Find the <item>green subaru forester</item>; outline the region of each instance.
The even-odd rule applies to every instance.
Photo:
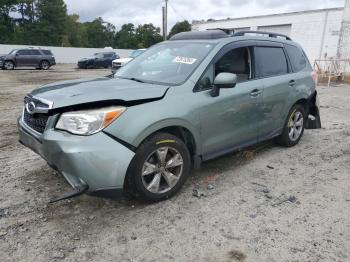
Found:
[[[75,191],[53,201],[81,194],[105,190],[125,190],[146,201],[158,201],[171,197],[181,188],[193,167],[198,168],[202,162],[259,142],[274,138],[281,145],[289,147],[298,144],[305,128],[321,128],[317,94],[315,88],[315,76],[308,60],[301,47],[286,36],[272,33],[247,31],[229,35],[219,30],[209,31],[180,33],[170,39],[152,47],[111,76],[100,78],[58,82],[36,89],[25,97],[23,113],[18,122],[20,142],[40,155],[71,184]]]

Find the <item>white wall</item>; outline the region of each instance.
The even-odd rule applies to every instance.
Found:
[[[45,49],[50,49],[54,55],[57,63],[76,63],[79,59],[87,57],[91,57],[95,53],[99,52],[108,51],[112,49],[94,48],[80,48],[62,47],[40,46],[40,48]],[[12,45],[4,45],[0,44],[0,54],[8,54],[11,50],[16,49],[31,47],[39,47],[39,46]],[[113,49],[121,58],[128,57],[132,50],[122,49]]]
[[[303,47],[309,58],[311,63],[316,59],[323,58],[326,53],[328,57],[335,57],[337,53],[337,49],[342,16],[343,12],[343,8],[334,8],[332,9],[318,10],[302,12],[298,12],[263,16],[248,17],[226,20],[220,20],[209,22],[195,22],[192,26],[192,30],[203,30],[217,28],[225,28],[230,29],[248,27],[252,30],[256,30],[258,27],[267,26],[291,25],[290,37],[297,42]]]

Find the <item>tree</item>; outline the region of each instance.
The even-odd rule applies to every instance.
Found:
[[[114,42],[116,47],[118,48],[131,49],[135,49],[139,46],[137,46],[136,32],[134,24],[130,23],[122,25],[121,29],[116,33]]]
[[[61,46],[62,42],[63,35],[65,34],[66,28],[67,13],[67,9],[66,5],[63,0],[38,0],[36,5],[36,9],[38,21],[35,27],[36,34],[36,39],[35,44],[41,44]]]
[[[14,36],[14,31],[15,25],[13,20],[10,16],[10,12],[14,12],[16,10],[15,6],[17,1],[15,0],[0,0],[0,43],[4,43],[11,42]]]
[[[172,28],[169,34],[168,38],[169,38],[174,35],[178,33],[183,32],[191,31],[191,25],[186,19],[185,21],[179,22],[176,23]]]
[[[104,21],[101,17],[100,17],[90,22],[83,23],[86,29],[86,31],[88,40],[88,44],[87,47],[91,47],[100,48],[108,46],[113,46],[115,29],[114,25]]]
[[[139,25],[137,29],[136,30],[136,38],[138,42],[138,48],[147,48],[163,40],[161,35],[160,34],[160,29],[159,27],[155,27],[152,23],[149,24]]]
[[[88,46],[88,39],[86,27],[81,23],[79,21],[79,15],[75,14],[71,14],[73,15],[68,15],[66,21],[66,31],[64,36],[63,37],[63,46],[67,46],[80,47]]]

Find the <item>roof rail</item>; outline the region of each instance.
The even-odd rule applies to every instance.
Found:
[[[195,31],[183,32],[176,34],[169,39],[170,41],[177,40],[200,40],[213,39],[217,39],[229,37],[229,35],[223,31],[221,30],[209,30],[205,31]]]
[[[233,34],[232,37],[239,36],[244,36],[248,34],[266,35],[269,37],[275,38],[282,37],[280,38],[285,38],[287,40],[292,40],[289,36],[282,34],[270,32],[258,31],[247,30],[245,31],[240,31]]]

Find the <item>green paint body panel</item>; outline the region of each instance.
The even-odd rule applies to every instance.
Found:
[[[236,43],[241,45],[253,41],[296,44],[286,40],[261,37],[234,37],[226,39],[198,41],[215,44],[212,50],[184,83],[174,86],[148,84],[122,79],[106,78],[66,81],[44,86],[33,91],[31,95],[52,101],[55,112],[68,107],[102,101],[110,101],[133,102],[122,115],[102,132],[87,137],[74,135],[54,129],[59,114],[50,117],[45,132],[39,136],[26,127],[20,118],[18,123],[21,142],[42,156],[48,163],[59,171],[74,186],[83,183],[88,184],[90,191],[113,188],[122,188],[126,172],[135,153],[126,146],[119,143],[118,140],[136,149],[148,136],[161,129],[175,126],[184,128],[192,134],[196,147],[195,155],[205,160],[218,156],[238,148],[269,139],[280,134],[290,109],[299,100],[307,100],[315,91],[315,85],[310,75],[312,69],[309,65],[301,72],[243,82],[232,88],[221,89],[218,97],[212,97],[209,90],[194,92],[195,86],[205,70],[222,48],[229,44]],[[251,91],[258,89],[262,92],[256,97],[251,97]],[[293,87],[288,84],[291,80],[297,81]],[[141,102],[151,98],[152,102]]]

